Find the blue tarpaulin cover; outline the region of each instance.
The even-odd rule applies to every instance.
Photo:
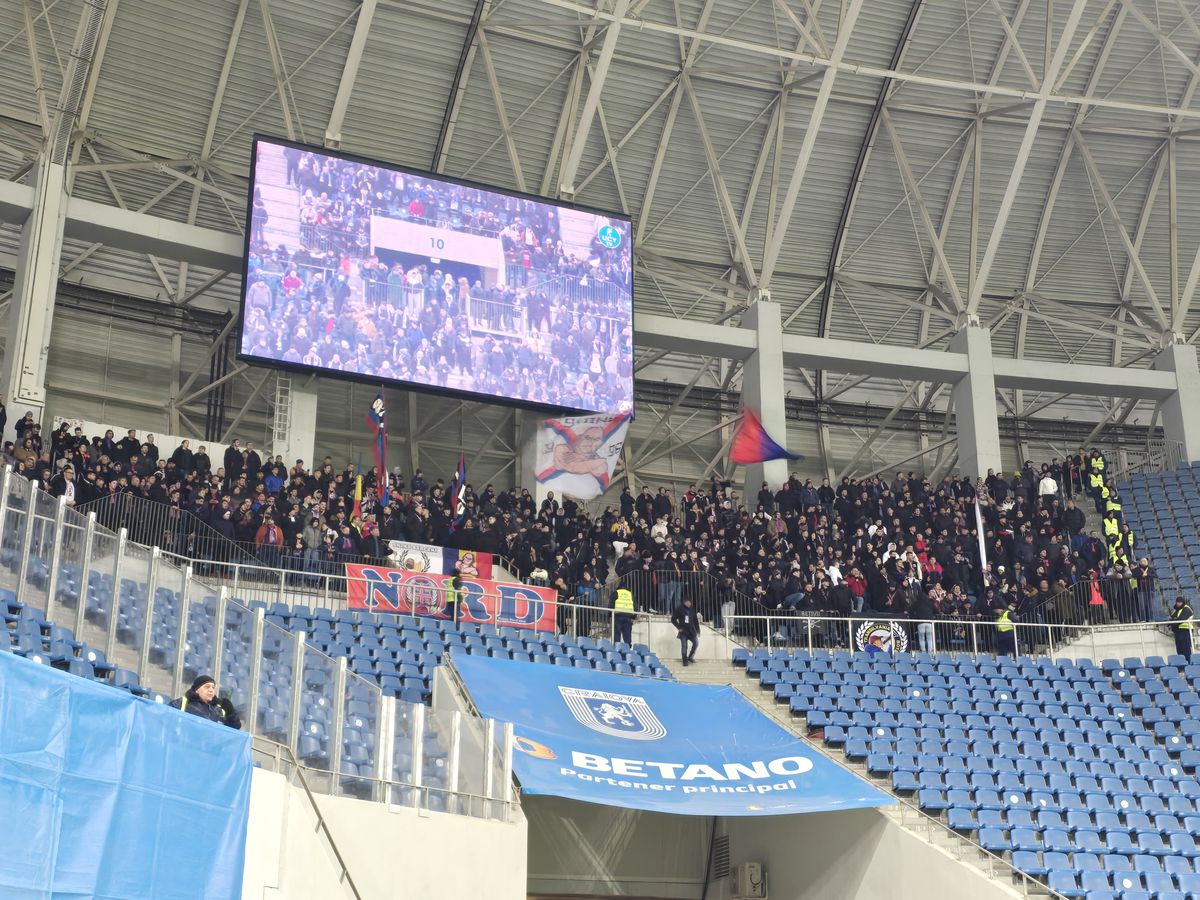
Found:
[[[695,685],[571,668],[462,655],[453,659],[480,714],[514,724],[514,769],[524,793],[552,795],[606,805],[681,814],[733,816],[793,814],[877,806],[894,802],[892,798],[827,758],[763,715],[732,687]]]
[[[252,767],[249,735],[9,654],[0,652],[0,873],[0,897],[164,900],[237,897],[241,895]]]

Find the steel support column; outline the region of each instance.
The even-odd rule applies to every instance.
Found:
[[[1154,361],[1153,366],[1156,370],[1175,373],[1176,389],[1161,405],[1164,434],[1166,440],[1180,442],[1183,461],[1190,463],[1200,461],[1200,369],[1197,362],[1197,347],[1176,342],[1163,350]]]
[[[42,421],[46,400],[46,370],[64,229],[66,201],[66,167],[43,156],[35,167],[32,177],[35,190],[33,208],[21,231],[12,300],[9,304],[7,338],[5,349],[3,395],[10,407],[34,411],[36,421]]]
[[[968,373],[953,385],[952,398],[956,415],[960,468],[970,477],[985,475],[989,469],[999,470],[1001,466],[1001,450],[996,405],[996,389],[990,333],[987,329],[977,326],[968,326],[953,337],[950,344],[950,351],[966,354]]]

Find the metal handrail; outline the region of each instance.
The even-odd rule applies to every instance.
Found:
[[[817,650],[840,648],[853,651],[856,631],[871,622],[887,626],[895,624],[902,628],[909,651],[919,653],[919,637],[916,645],[909,642],[907,626],[931,625],[932,646],[927,652],[969,653],[974,657],[996,655],[992,638],[997,632],[997,623],[993,621],[944,619],[914,619],[906,617],[861,614],[847,617],[805,616],[736,616],[725,618],[724,633],[726,638],[744,647],[765,646],[769,651],[777,648]],[[1022,646],[1031,652],[1057,653],[1091,638],[1091,659],[1097,656],[1097,637],[1107,633],[1136,633],[1142,656],[1146,656],[1146,637],[1151,634],[1162,636],[1169,623],[1116,623],[1104,625],[1067,625],[1048,623],[1024,623],[1013,621],[1017,655],[1023,655]],[[949,627],[967,627],[970,640],[964,639],[964,646],[939,645],[938,631]],[[775,625],[801,626],[804,633],[801,640],[777,639]],[[822,639],[832,635],[835,646],[822,646]],[[749,636],[753,644],[741,639],[738,635]],[[814,632],[820,639],[814,642]]]
[[[750,610],[765,614],[771,611],[757,599],[740,591],[731,582],[724,583],[707,571],[689,571],[681,573],[682,581],[669,581],[661,577],[664,573],[652,569],[631,571],[623,575],[610,577],[607,587],[623,586],[631,590],[636,604],[645,609],[669,613],[684,596],[691,598],[698,615],[711,622],[721,622],[725,616],[724,610],[731,604],[734,611]],[[666,597],[658,588],[676,584],[679,588],[668,591]]]
[[[1051,610],[1059,624],[1083,625],[1092,624],[1108,624],[1104,622],[1093,623],[1086,621],[1091,614],[1107,618],[1111,613],[1111,607],[1120,604],[1123,608],[1118,613],[1132,612],[1140,615],[1140,588],[1130,588],[1124,582],[1104,577],[1082,579],[1050,596],[1036,605],[1032,610],[1033,617],[1045,620]],[[1166,613],[1168,606],[1162,578],[1155,576],[1151,604],[1153,609],[1160,613]],[[1102,609],[1092,612],[1091,591],[1093,585],[1097,587],[1103,602]],[[1121,590],[1132,592],[1132,596],[1121,596]],[[1160,619],[1143,620],[1148,623],[1162,622]],[[1169,584],[1176,584],[1172,579]],[[1065,612],[1067,619],[1062,619]]]
[[[187,567],[177,568],[164,554],[118,536],[39,492],[6,468],[0,471],[0,512],[3,516],[3,543],[20,554],[22,564],[16,572],[0,567],[0,577],[18,591],[26,604],[42,608],[48,620],[57,621],[59,597],[33,581],[35,573],[29,563],[36,552],[65,564],[68,547],[78,580],[74,600],[79,609],[70,618],[84,623],[92,587],[90,576],[101,575],[107,580],[108,597],[102,596],[101,609],[108,617],[107,626],[89,625],[76,630],[77,636],[103,651],[109,661],[135,670],[141,684],[148,688],[157,686],[176,694],[183,679],[184,647],[194,613],[203,612],[206,632],[215,635],[211,656],[197,663],[222,677],[221,655],[226,638],[226,612],[240,620],[240,637],[248,655],[249,683],[245,684],[247,729],[252,735],[261,727],[253,711],[261,686],[265,635],[279,633],[271,639],[283,638],[280,647],[296,645],[292,658],[293,697],[288,714],[297,723],[302,711],[297,701],[307,662],[339,675],[331,684],[340,685],[352,676],[342,673],[338,661],[304,644],[301,633],[291,643],[284,632],[264,622],[262,612],[254,613],[246,605],[229,599],[229,591],[194,575]],[[172,629],[180,644],[169,658],[155,663],[149,659],[147,634],[160,608],[157,585],[179,595],[168,603],[168,616],[179,616]],[[126,624],[133,641],[117,640],[118,613],[127,611],[121,588],[127,579],[146,585],[146,599],[137,619]],[[375,684],[363,680],[368,700],[379,710],[378,727],[383,728],[396,702]],[[335,691],[328,699],[341,712],[350,698]],[[339,742],[345,739],[338,729],[327,739]],[[210,596],[215,606],[215,617],[205,609]],[[99,642],[86,633],[88,627],[99,632]],[[425,707],[415,703],[413,711],[419,718]],[[135,663],[116,659],[118,650]],[[330,769],[335,784],[343,775]],[[97,538],[104,541],[103,547],[92,547]],[[376,748],[376,764],[384,758]],[[451,789],[445,793],[451,796],[463,793]],[[297,730],[290,726],[287,733],[296,736]],[[354,776],[365,782],[366,775]]]
[[[361,900],[361,895],[351,875],[343,857],[305,776],[303,767],[293,753],[290,747],[256,737],[255,740],[272,744],[277,758],[283,754],[287,755],[287,761],[298,778],[310,807],[317,817],[317,828],[324,836],[341,870],[338,881],[346,883],[356,900]]]
[[[506,822],[511,816],[511,806],[513,801],[501,797],[422,784],[418,785],[412,782],[361,774],[352,777],[359,781],[369,782],[382,788],[400,788],[421,792],[427,795],[444,795],[447,799],[464,798],[484,803],[501,804],[505,810],[503,818]],[[289,752],[288,765],[307,772],[318,778],[333,776],[331,771],[307,765],[298,761],[294,754]],[[286,745],[275,742],[258,735],[253,735],[251,740],[286,750],[290,749]],[[327,794],[318,787],[312,793],[319,793],[329,796],[339,796],[331,792]],[[396,805],[385,801],[363,800],[363,802],[380,802],[384,805]],[[280,754],[275,754],[277,765],[280,758]],[[256,748],[256,752],[265,753],[266,751]],[[338,773],[337,777],[351,777]],[[485,722],[496,721],[480,718]],[[336,779],[330,778],[331,785]]]
[[[1145,474],[1171,471],[1179,467],[1184,459],[1182,441],[1163,440],[1148,440],[1145,449],[1131,450],[1124,447],[1118,448],[1114,463],[1107,471],[1108,481],[1113,482],[1127,479],[1134,474]]]

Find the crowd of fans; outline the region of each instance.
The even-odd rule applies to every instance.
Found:
[[[623,413],[631,408],[631,264],[629,235],[623,234],[615,247],[604,246],[597,231],[583,259],[564,246],[559,209],[550,205],[301,150],[267,145],[261,151],[285,154],[288,184],[297,190],[296,220],[287,231],[298,235],[298,246],[271,245],[267,238],[268,205],[260,197],[255,200],[246,293],[242,352],[262,358],[550,404]],[[372,248],[371,216],[497,238],[505,260],[502,277],[449,261],[381,259],[382,248]]]
[[[953,622],[991,621],[997,609],[1011,609],[1013,620],[1051,624],[1162,619],[1154,566],[1137,552],[1137,538],[1122,520],[1120,501],[1105,474],[1107,462],[1096,449],[1007,476],[992,472],[978,480],[948,477],[935,484],[915,473],[820,484],[793,475],[777,492],[764,485],[750,504],[720,479],[675,498],[666,487],[622,492],[617,503],[590,517],[574,501],[550,496],[538,506],[528,490],[466,489],[466,511],[456,528],[446,480],[390,473],[387,503],[378,502],[374,472],[367,472],[358,516],[353,513],[354,468],[336,468],[329,457],[313,467],[267,458],[236,441],[216,454],[184,444],[166,459],[159,455],[152,435],[87,437],[64,426],[46,439],[28,418],[18,424],[18,449],[6,444],[4,453],[20,474],[48,483],[51,492],[100,512],[128,495],[169,508],[186,522],[205,526],[246,548],[264,563],[311,573],[335,570],[346,560],[386,561],[389,539],[437,544],[501,555],[528,581],[554,586],[564,604],[608,605],[612,578],[624,578],[640,607],[669,613],[685,596],[708,590],[716,601],[701,614],[798,616],[856,614]],[[981,560],[978,520],[983,523],[986,560]]]

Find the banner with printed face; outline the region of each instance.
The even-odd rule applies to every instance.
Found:
[[[452,575],[362,565],[346,564],[348,608],[382,613],[391,613],[453,619],[453,611],[449,609]],[[556,592],[551,588],[499,582],[463,576],[459,600],[458,621],[552,631],[556,630]]]
[[[733,687],[696,685],[580,669],[455,654],[454,663],[481,715],[513,723],[515,743],[513,766],[524,793],[551,795],[617,807],[700,816],[760,816],[841,810],[884,805],[894,801],[888,795],[844,769],[764,716]]]
[[[491,553],[455,549],[416,543],[394,540],[387,542],[391,552],[390,559],[394,567],[412,572],[432,574],[452,574],[457,571],[464,576],[488,579],[492,577],[493,558]]]
[[[588,500],[600,496],[609,486],[621,454],[630,419],[629,414],[568,417],[544,420],[537,433],[535,473],[539,484],[579,499]]]

